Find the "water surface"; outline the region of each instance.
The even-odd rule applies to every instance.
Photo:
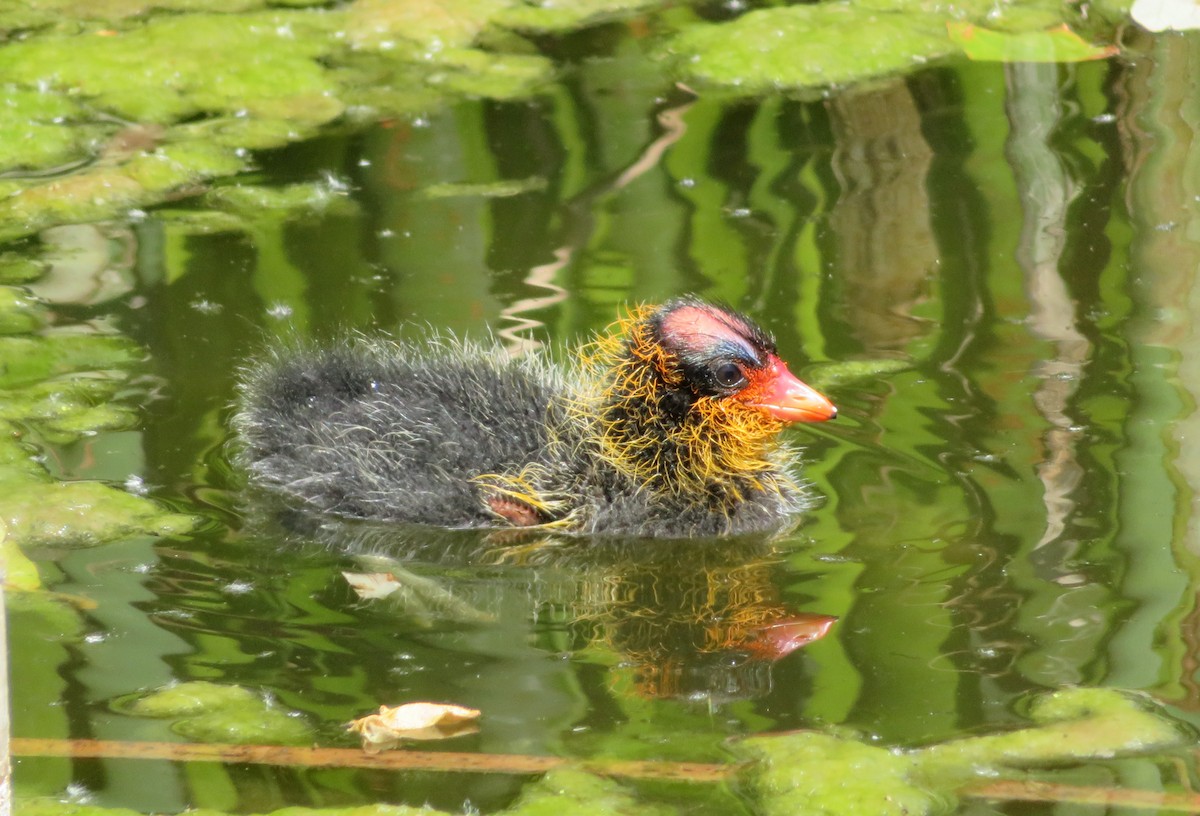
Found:
[[[195,533],[34,552],[53,591],[89,600],[77,633],[64,637],[53,620],[17,609],[10,614],[16,736],[172,741],[169,722],[129,718],[115,701],[174,681],[205,680],[249,687],[299,715],[322,745],[354,745],[341,726],[385,703],[438,699],[483,709],[482,731],[444,744],[451,751],[724,763],[732,736],[841,725],[880,745],[916,746],[1018,724],[1029,694],[1081,684],[1145,691],[1188,718],[1200,705],[1195,663],[1197,354],[1197,50],[1194,38],[1146,37],[1133,57],[1075,65],[954,63],[808,100],[733,98],[672,87],[637,54],[636,28],[613,24],[578,37],[559,81],[529,101],[466,101],[362,129],[345,127],[260,156],[254,182],[325,184],[326,207],[246,213],[242,229],[199,230],[172,212],[67,228],[102,247],[121,283],[89,299],[43,290],[58,325],[112,324],[147,352],[135,387],[121,397],[140,411],[138,425],[65,445],[30,437],[59,478],[123,483],[135,475],[169,508],[204,519]],[[353,329],[419,337],[430,326],[480,338],[490,331],[516,352],[566,354],[633,304],[685,293],[729,301],[769,327],[794,371],[823,387],[840,409],[837,423],[791,429],[819,503],[782,540],[576,543],[516,556],[487,536],[342,524],[283,528],[247,503],[230,457],[228,423],[237,368],[276,334],[330,339]],[[16,767],[17,790],[150,811],[211,807],[240,812],[385,801],[490,812],[510,805],[527,776],[270,769],[213,765],[23,758]],[[378,569],[383,553],[454,598],[402,607],[359,602],[340,573]],[[839,617],[829,636],[775,660],[746,646],[757,626],[806,613]],[[644,783],[638,796],[698,813],[754,812],[733,786]],[[1085,768],[1084,778],[1154,788],[1187,784],[1168,762]],[[962,813],[1067,812],[1047,806],[967,801]]]

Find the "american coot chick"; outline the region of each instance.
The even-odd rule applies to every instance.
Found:
[[[544,527],[579,533],[673,537],[779,530],[803,506],[802,495],[789,470],[795,456],[777,442],[783,423],[832,419],[837,411],[827,399],[792,375],[777,355],[773,339],[744,316],[690,297],[636,311],[588,349],[580,363],[567,373],[535,357],[512,359],[501,350],[437,338],[422,347],[356,336],[339,346],[312,349],[280,348],[244,372],[234,424],[242,443],[241,460],[253,481],[321,512],[352,518],[401,521],[449,527]]]

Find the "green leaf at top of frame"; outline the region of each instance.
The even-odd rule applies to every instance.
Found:
[[[695,25],[681,32],[667,46],[680,72],[692,81],[736,89],[750,94],[848,84],[905,71],[959,51],[946,35],[942,16],[923,12],[904,13],[880,12],[849,3],[835,2],[754,10],[729,23]]]

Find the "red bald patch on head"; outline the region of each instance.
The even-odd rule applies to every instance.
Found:
[[[753,330],[732,315],[706,306],[689,304],[675,308],[663,316],[660,324],[662,337],[673,348],[685,352],[702,353],[712,348],[715,340],[738,344],[752,360],[759,356],[748,340]]]

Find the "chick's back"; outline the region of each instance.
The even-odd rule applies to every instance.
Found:
[[[548,415],[564,384],[550,368],[534,359],[512,360],[501,351],[447,339],[417,348],[391,341],[359,338],[328,348],[281,347],[243,373],[239,409],[233,421],[244,444],[240,457],[253,482],[279,491],[318,510],[348,517],[388,519],[446,526],[472,526],[496,523],[486,510],[473,479],[480,474],[517,472],[543,455],[549,445]]]

